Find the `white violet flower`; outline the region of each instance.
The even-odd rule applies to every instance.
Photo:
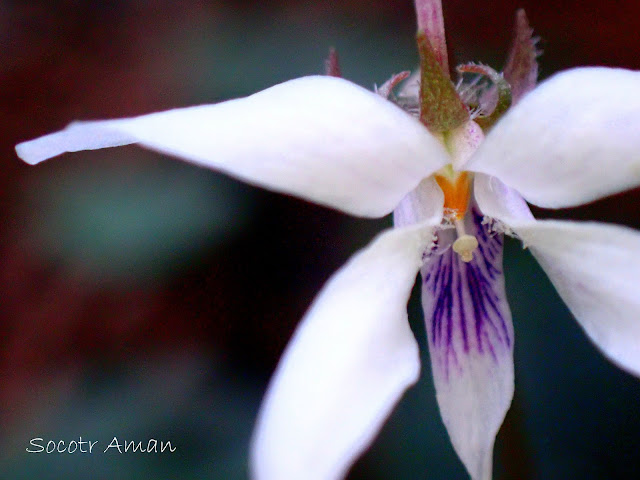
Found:
[[[546,208],[572,207],[640,184],[640,72],[609,68],[580,68],[557,74],[534,89],[537,73],[535,41],[523,12],[518,12],[515,40],[503,75],[481,65],[462,65],[458,72],[477,76],[454,87],[450,81],[440,0],[416,0],[421,60],[420,79],[399,73],[374,94],[339,77],[315,76],[291,80],[246,98],[123,119],[72,123],[66,129],[16,146],[19,157],[32,164],[69,152],[136,143],[276,191],[287,193],[358,216],[379,217],[394,212],[394,229],[383,232],[330,279],[300,323],[281,360],[264,399],[252,441],[251,472],[256,480],[342,479],[357,457],[367,448],[403,392],[418,379],[420,368],[418,347],[407,320],[406,305],[418,270],[422,278],[422,297],[432,369],[441,414],[456,451],[474,480],[491,479],[493,442],[513,396],[513,327],[504,288],[502,241],[504,233],[520,239],[540,263],[586,333],[608,358],[630,373],[640,376],[640,234],[627,228],[596,223],[533,219],[525,201]],[[329,56],[328,74],[339,74],[336,55]],[[402,81],[406,83],[396,98],[391,90]]]

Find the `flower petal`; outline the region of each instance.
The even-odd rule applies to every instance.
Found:
[[[495,176],[520,193],[527,201],[543,207],[558,208],[578,205],[640,184],[640,136],[637,132],[640,128],[640,73],[627,70],[596,67],[575,69],[557,75],[546,81],[527,95],[496,124],[464,169],[486,173]]]
[[[18,155],[29,163],[36,163],[67,151],[102,148],[136,142],[149,148],[211,168],[218,169],[248,182],[362,216],[381,216],[390,212],[405,194],[411,190],[424,178],[448,162],[444,148],[417,120],[381,97],[343,79],[323,76],[302,78],[283,83],[251,96],[218,104],[179,109],[127,119],[70,124],[67,129],[17,146]]]
[[[33,165],[67,152],[76,152],[86,150],[91,150],[128,145],[137,141],[133,136],[122,131],[105,128],[106,121],[95,121],[91,122],[73,122],[63,130],[40,137],[36,139],[18,144],[16,150],[18,156],[26,162]]]
[[[617,365],[640,377],[640,233],[629,228],[592,222],[577,222],[545,220],[532,223],[514,224],[513,228],[538,261],[577,320],[596,345]]]
[[[527,204],[524,200],[518,193],[501,182],[498,178],[483,174],[478,173],[474,175],[474,197],[481,212],[486,216],[499,221],[505,226],[507,226],[514,222],[525,220],[535,220]]]
[[[573,314],[589,336],[612,361],[631,373],[640,376],[640,278],[640,233],[629,228],[592,222],[576,222],[549,220],[535,221],[519,195],[494,178],[478,174],[474,185],[476,198],[484,213],[504,223],[507,229],[514,232],[530,250],[546,272]]]
[[[513,330],[510,311],[505,294],[502,267],[502,234],[492,234],[482,222],[483,216],[474,205],[468,216],[465,228],[468,233],[476,236],[479,244],[472,261],[466,264],[450,247],[443,250],[434,249],[426,260],[421,272],[423,279],[422,298],[428,336],[432,370],[440,411],[454,447],[473,480],[491,480],[494,439],[511,402],[514,386],[513,361]],[[447,235],[455,236],[453,230],[441,230],[439,234],[438,247],[447,243]]]
[[[443,217],[444,195],[441,189],[433,177],[428,177],[421,182],[416,188],[404,197],[393,212],[394,226],[401,227],[418,223],[427,222],[431,224],[437,224]]]
[[[251,450],[251,465],[254,478],[261,480],[328,480],[342,478],[358,455],[367,447],[406,388],[417,380],[420,368],[417,344],[408,324],[406,305],[420,265],[422,253],[432,240],[432,228],[423,224],[385,232],[354,257],[332,277],[316,299],[295,333],[282,358],[267,392],[258,419]]]

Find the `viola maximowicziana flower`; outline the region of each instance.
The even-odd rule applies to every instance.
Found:
[[[281,360],[265,396],[252,440],[251,469],[254,479],[336,479],[344,477],[355,459],[367,448],[404,391],[418,379],[420,368],[418,346],[408,324],[406,306],[417,272],[421,272],[422,298],[432,370],[441,415],[455,449],[473,480],[491,479],[493,443],[513,396],[513,327],[504,287],[502,244],[504,234],[519,238],[539,262],[588,336],[612,362],[631,373],[640,376],[640,234],[628,228],[597,223],[533,219],[526,202],[551,209],[583,204],[640,184],[640,72],[609,68],[580,68],[560,73],[536,87],[538,53],[524,12],[518,12],[514,41],[503,73],[483,65],[469,64],[458,67],[464,81],[454,84],[450,79],[440,0],[416,0],[420,72],[410,78],[408,72],[395,75],[374,93],[339,77],[338,57],[332,53],[327,63],[327,75],[294,79],[245,98],[124,119],[71,123],[66,129],[16,146],[17,154],[31,165],[66,152],[104,148],[136,143],[276,191],[293,195],[358,216],[379,217],[394,212],[394,228],[382,233],[330,278],[300,323]]]

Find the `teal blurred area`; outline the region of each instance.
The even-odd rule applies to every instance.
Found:
[[[72,120],[118,117],[240,97],[297,76],[321,73],[329,47],[338,49],[344,76],[368,88],[416,65],[413,6],[409,0],[324,2],[275,0],[211,1],[4,1],[0,7],[0,159],[3,169],[0,184],[0,479],[247,479],[247,449],[255,416],[267,381],[298,320],[328,277],[391,220],[362,220],[242,184],[223,175],[134,147],[66,155],[33,168],[22,164],[13,151],[14,144],[63,127]],[[625,479],[640,478],[640,381],[612,366],[586,338],[531,255],[514,241],[506,243],[505,268],[516,333],[516,398],[496,444],[496,479]],[[640,68],[637,31],[640,6],[635,2],[617,2],[615,8],[593,0],[567,2],[488,0],[479,6],[463,0],[444,1],[450,56],[457,63],[476,60],[500,67],[505,60],[515,10],[523,5],[542,40],[541,75],[545,77],[558,70],[586,64]],[[436,406],[418,297],[414,295],[409,307],[412,326],[421,345],[424,365],[420,382],[407,393],[374,444],[349,474],[351,479],[467,479],[450,444]],[[111,440],[170,440],[178,451],[156,455],[104,453],[99,455],[26,453],[31,438],[73,440],[82,436],[105,448]],[[557,212],[535,210],[538,216],[599,220],[640,228],[640,192],[636,190],[575,209]]]
[[[235,235],[246,227],[256,213],[251,191],[225,177],[205,169],[197,169],[179,162],[148,160],[151,155],[137,149],[122,148],[120,152],[104,151],[77,154],[68,166],[52,161],[37,169],[23,190],[26,201],[24,216],[32,229],[29,233],[32,251],[46,263],[78,264],[98,282],[117,282],[125,278],[142,283],[150,277],[155,279],[184,269],[204,251],[232,241]],[[137,166],[128,168],[108,162],[113,157],[126,164]]]
[[[72,389],[60,384],[70,372],[56,372],[58,377],[32,397],[29,407],[30,414],[23,424],[6,424],[0,468],[6,478],[187,478],[238,479],[246,477],[246,444],[260,391],[233,372],[213,369],[210,360],[195,352],[182,351],[178,354],[162,353],[129,359],[125,369],[92,369],[76,377]],[[127,452],[125,444],[132,441],[141,444],[136,453]],[[165,443],[165,453],[140,453],[145,450],[160,451]],[[25,454],[26,448],[39,453]]]

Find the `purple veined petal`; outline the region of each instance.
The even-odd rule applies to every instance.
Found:
[[[501,234],[492,233],[483,222],[484,217],[474,204],[467,215],[466,222],[467,233],[475,235],[479,244],[472,261],[466,264],[447,244],[456,236],[453,230],[441,230],[438,234],[438,247],[427,256],[422,271],[422,295],[432,370],[440,411],[453,445],[473,480],[491,480],[494,440],[511,402],[514,388],[513,357],[513,330],[510,311],[505,294],[502,261],[503,238]]]
[[[357,215],[377,217],[391,212],[398,202],[424,178],[447,163],[448,157],[444,148],[416,119],[385,99],[343,79],[319,76],[291,80],[248,97],[217,104],[178,109],[126,119],[73,123],[67,129],[18,145],[16,149],[19,156],[29,163],[34,164],[65,152],[102,148],[134,143],[207,167],[222,171],[245,181],[276,191],[290,194]]]
[[[265,396],[257,422],[251,447],[251,469],[254,480],[331,480],[343,478],[354,461],[370,443],[404,391],[418,379],[420,367],[417,343],[408,325],[406,306],[417,273],[422,263],[422,253],[430,247],[436,223],[416,225],[390,230],[380,235],[366,248],[356,255],[328,281],[299,325],[282,358]]]
[[[544,207],[559,208],[579,205],[635,186],[640,184],[640,114],[640,72],[600,67],[573,69],[554,76],[523,97],[521,101],[507,112],[488,134],[484,142],[464,168],[494,176],[519,192],[528,202]]]
[[[579,323],[591,339],[611,361],[632,374],[640,377],[640,233],[629,228],[593,222],[579,222],[542,220],[535,222],[514,223],[512,227],[534,255]]]

